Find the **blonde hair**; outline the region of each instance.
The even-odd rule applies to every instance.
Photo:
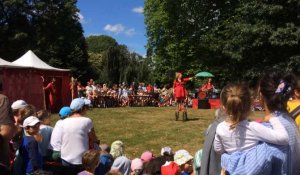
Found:
[[[182,75],[180,72],[176,72],[175,77],[176,80],[178,80],[179,76],[183,76]]]
[[[94,150],[90,150],[86,151],[83,155],[82,160],[82,164],[85,169],[85,170],[92,171],[95,169],[99,162],[100,155],[100,151]]]
[[[234,129],[239,122],[246,119],[248,116],[251,110],[251,97],[249,88],[245,84],[239,83],[235,84],[229,84],[224,87],[221,93],[221,100],[222,104],[224,107],[227,115],[229,115],[229,119],[232,123],[230,127],[230,129]]]

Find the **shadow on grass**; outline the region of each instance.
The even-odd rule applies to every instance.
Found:
[[[183,120],[183,119],[179,117],[179,119],[177,121],[182,121],[180,122],[184,121],[183,122],[196,121],[200,119],[201,118],[188,118],[187,120]],[[175,119],[174,117],[174,121],[176,121]]]

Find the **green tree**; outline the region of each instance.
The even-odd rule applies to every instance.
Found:
[[[78,14],[79,10],[76,6],[76,0],[71,0],[67,1],[63,0],[52,1],[40,0],[33,1],[29,0],[25,1],[3,0],[0,3],[0,45],[0,55],[6,59],[12,61],[18,58],[28,50],[31,49],[44,61],[53,66],[64,68],[70,68],[73,74],[81,79],[87,79],[90,73],[89,70],[88,57],[85,40],[81,24],[80,25]]]
[[[193,74],[199,71],[208,70],[217,75],[217,79],[223,83],[234,80],[249,80],[253,82],[257,79],[262,71],[269,67],[278,67],[290,71],[299,72],[299,35],[299,9],[300,5],[299,0],[282,1],[236,0],[217,1],[199,0],[180,0],[175,2],[170,0],[154,1],[156,0],[147,0],[145,3],[145,21],[147,30],[148,42],[147,47],[148,56],[154,60],[156,76],[155,77],[161,81],[170,81],[170,75],[174,75],[174,71],[181,71],[187,75]]]
[[[89,61],[96,73],[98,78],[97,78],[99,82],[112,84],[117,83],[124,82],[129,84],[133,81],[149,81],[149,77],[151,76],[151,72],[149,66],[151,65],[149,59],[146,59],[136,53],[130,53],[126,45],[119,45],[116,40],[109,36],[99,35],[101,36],[91,36],[86,38],[87,42],[90,56]]]

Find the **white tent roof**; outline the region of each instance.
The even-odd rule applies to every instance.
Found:
[[[12,63],[16,65],[24,67],[28,67],[47,70],[66,71],[69,71],[69,69],[61,69],[53,67],[49,65],[44,62],[39,58],[30,50],[21,57],[13,62]]]
[[[20,66],[14,64],[5,60],[0,58],[0,67],[11,67],[18,68],[19,67],[20,69]]]

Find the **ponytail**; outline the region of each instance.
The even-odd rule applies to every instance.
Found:
[[[247,118],[251,110],[251,97],[249,88],[246,85],[239,83],[235,84],[229,84],[223,88],[222,92],[221,93],[221,101],[223,106],[224,106],[226,113],[229,117],[230,122],[232,123],[230,127],[230,129],[234,129],[237,125],[238,123]]]

